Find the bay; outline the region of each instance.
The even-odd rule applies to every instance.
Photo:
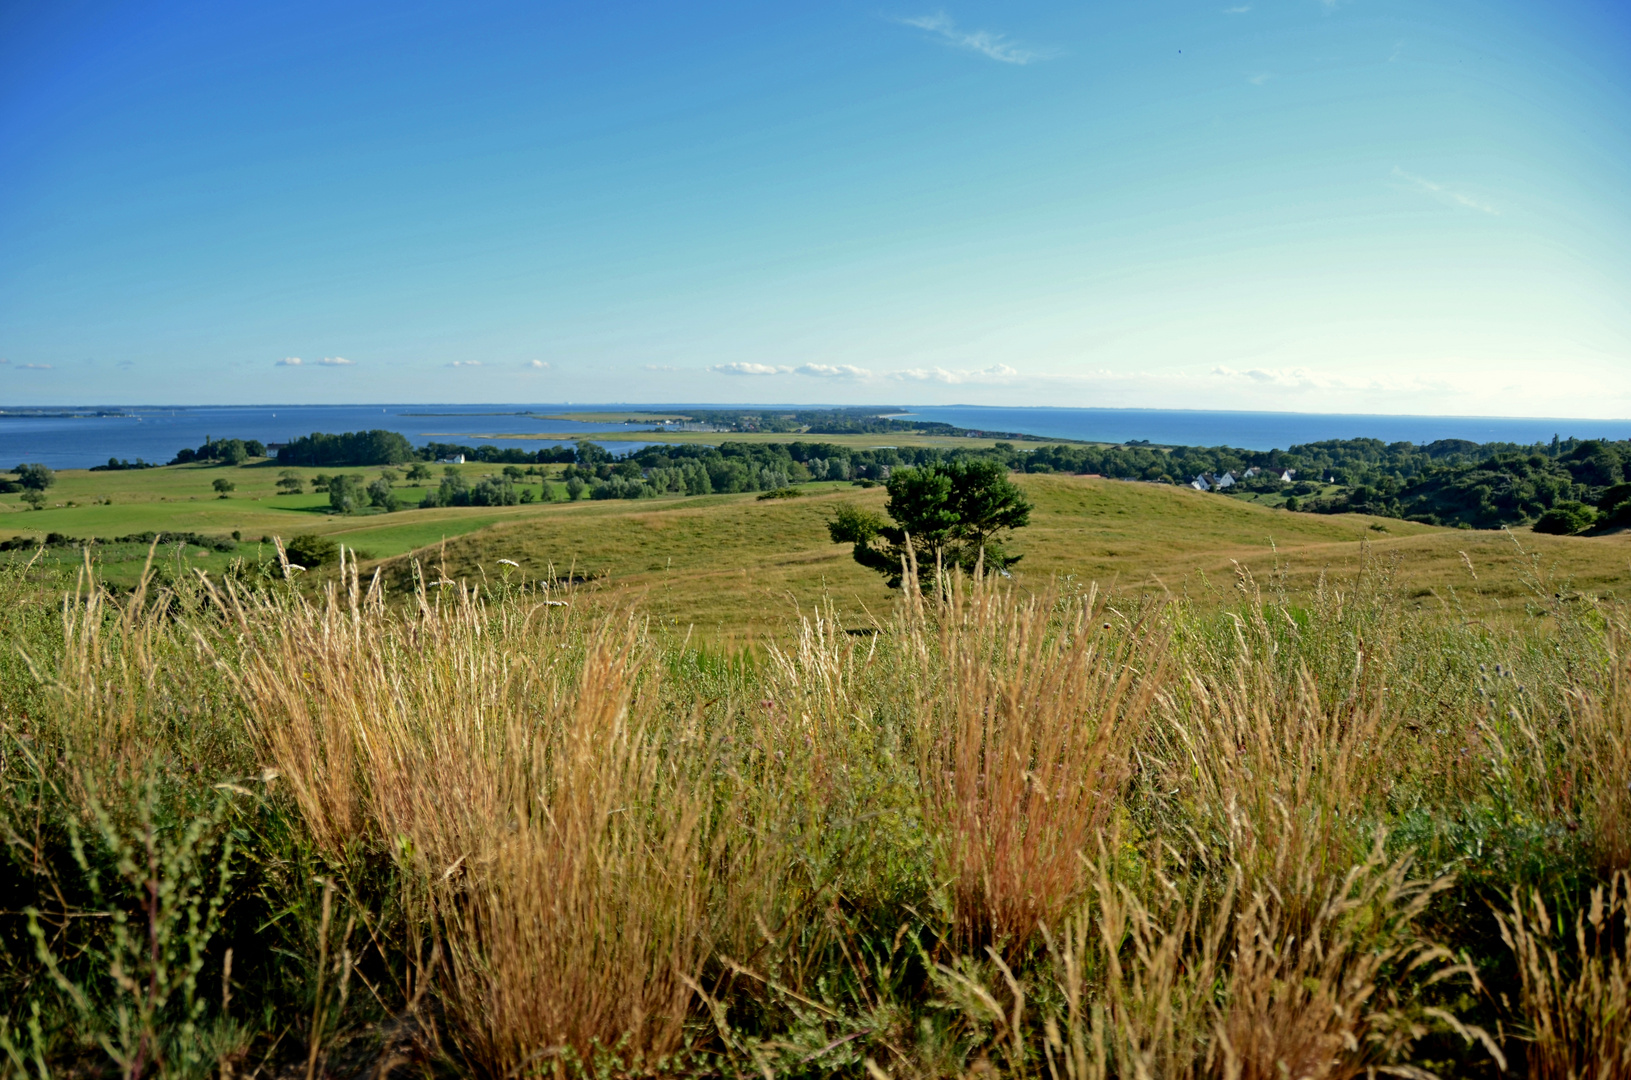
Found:
[[[313,432],[335,433],[380,428],[400,432],[418,446],[430,441],[478,444],[478,435],[499,432],[521,436],[493,442],[529,450],[560,444],[560,438],[527,438],[526,433],[594,439],[594,435],[644,426],[545,419],[545,414],[566,412],[730,408],[812,408],[808,406],[653,405],[505,404],[453,406],[426,404],[302,406],[143,407],[105,410],[119,415],[94,415],[94,409],[37,410],[85,415],[0,415],[0,468],[20,462],[40,462],[55,468],[85,468],[107,462],[110,457],[166,463],[183,447],[198,447],[209,437],[283,442]],[[1166,445],[1225,445],[1260,451],[1328,439],[1365,438],[1423,443],[1444,439],[1531,444],[1559,437],[1631,439],[1631,420],[1386,415],[957,405],[902,407],[902,415],[979,430],[1098,442],[1143,440]],[[617,454],[632,452],[647,442],[604,442]]]

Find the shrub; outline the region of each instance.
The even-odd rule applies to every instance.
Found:
[[[301,534],[293,537],[284,544],[284,549],[290,561],[308,569],[313,569],[336,558],[338,553],[338,547],[335,541],[315,534]]]
[[[1549,510],[1542,514],[1533,526],[1533,532],[1556,535],[1571,535],[1581,533],[1592,527],[1596,521],[1596,513],[1590,508],[1579,502],[1568,501],[1557,503]]]

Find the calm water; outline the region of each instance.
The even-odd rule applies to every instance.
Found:
[[[265,442],[283,442],[314,432],[337,433],[381,428],[400,432],[418,446],[430,441],[479,445],[474,435],[484,433],[539,433],[583,435],[628,428],[618,424],[590,424],[513,415],[528,410],[554,411],[564,407],[512,405],[471,406],[400,405],[390,406],[302,406],[145,408],[124,410],[130,416],[70,418],[0,416],[0,468],[19,462],[40,462],[55,468],[84,468],[104,463],[111,457],[167,462],[183,447],[198,447],[207,437],[255,439]],[[530,450],[560,444],[558,439],[520,439],[496,443]],[[607,445],[617,453],[631,452],[647,443],[616,442]]]
[[[430,441],[475,443],[474,435],[484,433],[592,435],[626,427],[614,424],[588,424],[515,415],[520,412],[632,408],[624,406],[506,405],[474,406],[399,405],[146,408],[128,410],[125,417],[49,418],[0,417],[0,467],[19,462],[42,462],[55,468],[82,468],[106,462],[111,457],[167,462],[180,448],[202,445],[206,436],[280,442],[315,431],[338,432],[383,428],[400,432],[418,445]],[[1260,412],[950,406],[913,408],[909,415],[971,428],[1096,441],[1146,440],[1162,444],[1223,445],[1262,450],[1333,438],[1372,437],[1388,441],[1428,442],[1441,438],[1532,443],[1563,437],[1631,439],[1631,420],[1601,420],[1348,415]],[[559,444],[558,440],[521,437],[498,444],[530,449]],[[616,452],[625,454],[647,443],[607,443]],[[642,409],[710,407],[693,403],[679,406],[631,406]]]
[[[912,408],[910,415],[963,427],[1093,441],[1120,442],[1141,439],[1160,444],[1206,446],[1225,445],[1254,450],[1267,450],[1329,439],[1376,438],[1388,442],[1407,441],[1420,444],[1453,437],[1481,443],[1498,441],[1531,444],[1559,437],[1631,439],[1631,420],[1589,420],[1558,418],[1490,418],[1269,412],[949,406]]]

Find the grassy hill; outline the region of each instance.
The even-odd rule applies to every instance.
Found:
[[[1522,578],[1535,567],[1514,542],[1514,535],[1547,573],[1593,595],[1626,590],[1631,537],[1575,538],[1444,529],[1367,516],[1294,514],[1182,488],[1060,476],[1018,477],[1037,506],[1030,526],[1020,532],[1013,547],[1026,555],[1015,575],[1023,586],[1066,577],[1125,593],[1166,590],[1214,602],[1232,601],[1235,566],[1246,568],[1266,587],[1279,569],[1292,593],[1311,594],[1322,573],[1351,577],[1367,556],[1396,568],[1406,600],[1416,609],[1461,609],[1480,618],[1522,619],[1530,592]],[[548,506],[411,555],[453,579],[503,576],[593,578],[598,589],[615,588],[641,596],[644,609],[673,624],[728,636],[758,636],[785,627],[796,611],[829,596],[852,629],[882,617],[896,597],[827,536],[826,520],[844,500],[882,509],[883,490],[814,484],[803,498],[762,502],[750,495]],[[412,581],[408,557],[383,561],[389,579],[398,588]]]
[[[409,556],[458,578],[513,576],[594,579],[596,589],[638,593],[654,616],[709,634],[746,639],[783,630],[797,611],[829,596],[852,628],[885,614],[896,597],[827,537],[826,522],[841,501],[881,509],[885,492],[842,484],[803,484],[800,498],[760,501],[752,494],[487,507],[414,508],[390,514],[330,515],[324,494],[280,495],[274,487],[281,468],[190,465],[128,472],[63,471],[44,511],[24,511],[16,495],[0,496],[0,537],[61,533],[77,538],[186,532],[243,538],[236,552],[189,548],[178,555],[189,566],[219,573],[236,557],[266,558],[261,538],[318,532],[357,550],[400,588],[411,582]],[[1018,476],[1036,505],[1031,525],[1016,537],[1019,582],[1034,586],[1056,576],[1125,593],[1163,590],[1218,601],[1230,596],[1237,563],[1266,584],[1278,571],[1290,591],[1307,594],[1323,572],[1352,576],[1366,552],[1397,568],[1405,597],[1414,608],[1443,610],[1458,605],[1476,617],[1522,618],[1532,563],[1517,547],[1539,556],[1541,567],[1571,588],[1595,595],[1627,591],[1631,536],[1571,537],[1439,528],[1359,514],[1300,514],[1178,487],[1056,475]],[[147,554],[142,544],[100,547],[101,572],[113,584],[133,583]],[[46,559],[61,568],[79,562],[79,552],[65,547]],[[228,498],[217,498],[210,484],[220,476],[237,484]],[[424,489],[401,485],[403,502],[416,505]],[[474,463],[463,468],[472,479],[495,468]],[[321,469],[298,469],[307,480]]]

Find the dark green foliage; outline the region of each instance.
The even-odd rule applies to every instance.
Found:
[[[44,464],[20,464],[13,470],[17,477],[17,482],[25,489],[36,491],[43,491],[55,483],[55,476],[54,471]]]
[[[1631,499],[1631,483],[1618,483],[1604,490],[1595,502],[1599,509],[1605,511],[1611,511],[1622,503]]]
[[[389,479],[382,477],[375,480],[368,485],[366,492],[370,505],[388,512],[395,511],[398,507],[398,501]]]
[[[574,448],[570,446],[545,447],[535,451],[528,451],[513,447],[499,447],[487,442],[479,447],[431,442],[417,449],[418,457],[424,461],[433,461],[462,454],[468,462],[530,464],[570,463],[576,460]]]
[[[1560,503],[1541,515],[1532,528],[1537,532],[1558,535],[1571,535],[1587,531],[1596,521],[1596,514],[1592,509],[1578,502],[1569,501]]]
[[[268,454],[264,443],[258,440],[243,440],[239,439],[211,440],[207,438],[205,444],[195,449],[182,448],[170,463],[174,465],[198,462],[210,462],[233,466],[241,465],[251,457],[264,457]]]
[[[147,532],[104,538],[92,537],[78,538],[52,531],[43,538],[15,537],[0,541],[0,551],[27,550],[43,545],[47,547],[75,547],[100,544],[138,544],[149,545],[157,541],[167,544],[190,545],[222,552],[234,552],[237,546],[233,539],[205,535],[192,532],[161,533]]]
[[[110,457],[105,465],[94,466],[88,471],[119,471],[136,470],[159,467],[160,462],[149,463],[138,457],[133,463],[129,460]]]
[[[955,566],[970,574],[981,564],[987,571],[1003,573],[1021,557],[1006,553],[999,541],[1001,534],[1028,524],[1031,505],[1009,479],[1002,465],[990,459],[964,459],[941,464],[895,470],[888,480],[889,500],[885,507],[894,524],[853,507],[842,508],[828,526],[833,542],[851,544],[855,561],[884,575],[891,587],[900,587],[907,564],[915,560],[920,578],[934,574],[937,564],[946,570]]]
[[[363,475],[336,475],[329,479],[328,492],[331,510],[338,513],[350,513],[365,507],[370,503]]]
[[[1597,522],[1598,528],[1609,529],[1623,528],[1631,526],[1631,498],[1625,498],[1614,504],[1601,514]]]
[[[301,534],[291,538],[284,546],[285,552],[292,563],[311,569],[336,559],[338,554],[338,546],[334,540],[314,534]]]
[[[377,429],[339,435],[316,433],[296,439],[279,450],[277,460],[284,465],[314,466],[347,466],[351,467],[400,464],[415,460],[419,456],[406,438],[397,432]]]
[[[520,493],[509,479],[501,477],[483,477],[473,487],[457,470],[450,468],[438,488],[428,492],[420,505],[424,507],[447,506],[500,506],[515,505],[522,501]]]

